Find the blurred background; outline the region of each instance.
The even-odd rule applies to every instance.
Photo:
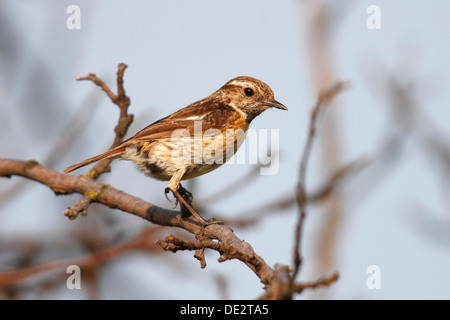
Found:
[[[338,271],[341,278],[329,287],[301,293],[297,299],[450,299],[448,272],[450,268],[450,96],[449,91],[450,49],[450,4],[447,0],[422,1],[404,0],[276,1],[260,0],[238,1],[78,1],[4,1],[0,3],[0,157],[37,161],[57,171],[108,149],[113,139],[119,109],[90,81],[77,82],[74,78],[96,72],[115,92],[115,74],[119,62],[126,62],[125,89],[132,102],[129,111],[136,116],[127,136],[156,120],[210,94],[232,78],[245,74],[265,81],[290,111],[269,110],[254,120],[252,129],[279,129],[279,145],[273,147],[279,159],[279,170],[274,175],[261,175],[257,164],[230,164],[184,184],[204,217],[228,220],[238,237],[247,241],[268,264],[292,264],[295,226],[299,215],[295,199],[301,154],[307,137],[310,113],[319,92],[341,79],[351,85],[337,97],[321,117],[307,173],[307,193],[311,196],[302,239],[303,267],[298,280],[311,281]],[[55,196],[48,187],[17,177],[0,179],[0,272],[5,272],[84,258],[103,250],[113,250],[111,258],[82,274],[82,290],[67,289],[65,268],[53,269],[0,288],[1,299],[253,299],[264,293],[259,279],[240,261],[217,262],[218,253],[207,251],[207,268],[201,269],[192,252],[167,253],[152,243],[172,233],[188,238],[192,236],[172,228],[160,228],[127,213],[92,204],[87,215],[70,222],[61,212],[79,199],[81,195]],[[113,161],[112,172],[102,175],[99,180],[167,209],[174,206],[163,197],[166,183],[144,177],[129,161]],[[68,29],[67,20],[71,21],[70,4],[80,8],[80,29]],[[379,288],[370,289],[367,283],[372,265],[379,268]],[[146,239],[144,248],[120,247],[138,237]],[[75,174],[88,172],[86,167]]]

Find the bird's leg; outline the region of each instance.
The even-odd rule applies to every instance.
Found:
[[[180,187],[180,183],[181,179],[185,172],[185,170],[178,170],[172,177],[169,182],[168,187],[169,190],[173,193],[176,198],[180,203],[181,208],[183,209],[183,206],[194,216],[198,219],[200,223],[207,222],[199,215],[198,215],[192,207],[181,195],[178,191]],[[166,195],[167,193],[167,188],[166,190]]]
[[[183,170],[178,170],[174,175],[169,182],[168,187],[165,191],[166,195],[170,189],[176,198],[180,203],[181,210],[182,214],[186,215],[188,213],[192,214],[201,224],[202,226],[206,226],[212,224],[222,224],[220,221],[206,220],[199,215],[192,207],[192,200],[193,198],[191,193],[181,186],[180,182],[183,175],[185,171]]]

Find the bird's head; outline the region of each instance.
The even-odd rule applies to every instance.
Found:
[[[255,78],[244,76],[240,76],[228,81],[224,86],[219,89],[216,93],[228,99],[228,104],[242,113],[248,122],[250,122],[257,116],[267,109],[270,108],[275,108],[284,110],[288,109],[282,104],[274,99],[274,94],[270,87],[265,83]]]

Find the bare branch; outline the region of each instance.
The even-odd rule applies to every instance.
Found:
[[[306,214],[306,204],[307,200],[306,191],[306,170],[316,132],[316,127],[319,115],[319,114],[325,107],[338,93],[344,89],[346,83],[339,82],[324,91],[320,93],[316,104],[312,111],[309,129],[309,133],[305,144],[300,163],[299,178],[297,189],[297,201],[299,208],[299,217],[296,229],[295,237],[294,258],[294,269],[292,279],[293,282],[300,269],[302,261],[300,249],[301,247],[301,235]]]
[[[305,289],[310,288],[314,289],[325,286],[327,287],[339,279],[339,275],[336,271],[330,275],[331,276],[321,278],[316,281],[297,284],[294,285],[294,292],[299,293],[300,293]]]
[[[104,92],[108,95],[112,102],[118,106],[120,110],[120,114],[118,122],[115,128],[115,138],[110,148],[113,148],[119,145],[122,141],[127,132],[127,131],[133,120],[133,115],[128,113],[128,108],[130,104],[130,98],[126,96],[123,84],[123,78],[124,72],[127,67],[128,66],[122,63],[118,65],[117,82],[118,93],[116,96],[104,82],[93,73],[91,73],[87,76],[83,77],[78,77],[77,80],[89,80],[101,87]],[[98,162],[91,171],[90,175],[94,180],[102,173],[108,171],[108,167],[112,159],[105,159]]]
[[[252,246],[238,238],[230,228],[222,225],[213,224],[204,228],[192,219],[183,219],[180,212],[161,208],[110,186],[82,176],[65,175],[40,165],[35,160],[27,161],[0,159],[0,177],[8,177],[16,175],[31,179],[48,186],[57,194],[69,194],[74,193],[89,194],[92,200],[112,208],[116,208],[135,215],[141,218],[160,225],[178,227],[184,229],[193,234],[202,234],[203,239],[214,239],[220,242],[220,256],[219,261],[224,261],[228,259],[238,259],[244,262],[260,279],[266,285],[270,284],[274,270],[266,264],[264,260],[254,252]],[[211,249],[215,249],[210,242],[206,241]]]
[[[292,269],[287,266],[278,266],[274,269],[267,265],[263,258],[256,254],[250,244],[238,238],[234,233],[232,229],[224,225],[213,224],[204,227],[192,218],[183,218],[180,212],[164,209],[90,178],[79,176],[66,175],[40,165],[35,160],[25,161],[6,159],[0,159],[0,177],[21,176],[41,183],[48,186],[57,194],[69,194],[73,193],[88,194],[93,201],[103,204],[111,208],[116,208],[162,226],[178,227],[196,235],[196,241],[186,241],[172,235],[167,237],[164,241],[156,241],[166,250],[174,251],[181,250],[194,250],[198,259],[204,264],[203,250],[207,248],[220,252],[219,262],[234,259],[240,260],[252,270],[264,285],[268,293],[267,298],[286,298],[292,295],[296,284],[292,282],[289,272],[283,276],[280,275]],[[37,273],[57,269],[67,265],[68,261],[60,261],[6,273],[0,273],[0,286],[18,282],[23,280]],[[105,259],[105,255],[111,260],[111,251],[101,251],[97,253],[93,253],[91,257],[84,260],[69,263],[92,268],[92,260]],[[287,288],[291,288],[291,295],[280,295],[279,288]],[[123,252],[125,245],[115,248],[114,252]],[[142,246],[142,241],[137,244],[133,242],[136,247]]]
[[[99,78],[93,73],[83,77],[78,77],[77,80],[89,80],[101,87],[102,90],[106,93],[113,103],[119,107],[120,111],[118,122],[115,128],[115,138],[110,148],[112,149],[120,144],[125,136],[133,120],[133,115],[128,113],[128,108],[130,104],[130,98],[126,95],[123,83],[124,83],[123,78],[124,72],[127,67],[125,63],[120,63],[118,67],[117,76],[117,95],[114,94],[109,87],[105,84],[103,80]],[[79,213],[86,214],[88,207],[92,201],[91,197],[88,195],[84,195],[83,198],[78,201],[68,208],[64,213],[70,219],[75,219]],[[94,167],[87,175],[89,177],[96,180],[101,174],[110,170],[109,165],[113,159],[105,159],[98,162]]]

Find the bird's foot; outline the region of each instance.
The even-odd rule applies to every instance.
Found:
[[[192,204],[193,198],[193,196],[191,192],[190,192],[186,189],[180,184],[178,190],[177,190],[180,195],[190,204]]]
[[[178,189],[177,191],[180,196],[190,205],[192,206],[193,196],[191,192],[190,192],[186,189],[180,184]],[[165,196],[167,200],[171,202],[171,201],[168,196],[171,190],[168,186],[166,189],[165,187]],[[175,204],[174,208],[178,205],[179,201],[178,197],[177,197],[174,192],[175,198]]]
[[[174,191],[169,188],[166,188],[165,191],[166,198],[168,198],[167,195],[171,190],[176,199],[176,206],[179,202],[182,216],[187,217],[192,215],[195,219],[201,225],[202,229],[210,225],[216,224],[223,225],[222,221],[217,220],[214,218],[207,220],[203,218],[193,209],[192,204],[192,200],[193,198],[192,193],[187,190],[180,185],[177,191]]]

